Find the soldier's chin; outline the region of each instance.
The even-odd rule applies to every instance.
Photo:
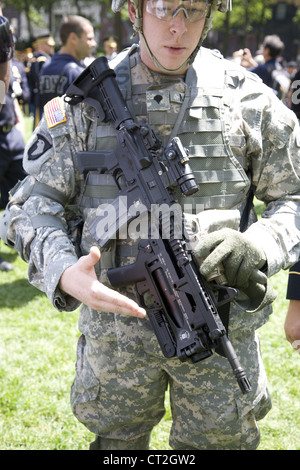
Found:
[[[185,68],[181,68],[184,64],[186,60],[187,59],[181,60],[172,60],[172,57],[171,59],[167,59],[159,61],[160,65],[166,70],[161,70],[156,67],[156,70],[164,74],[180,75],[184,74],[188,67],[187,65]]]

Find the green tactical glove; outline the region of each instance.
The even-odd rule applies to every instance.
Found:
[[[235,230],[225,228],[207,235],[199,240],[199,243],[195,250],[195,254],[197,258],[205,259],[201,265],[200,272],[204,277],[208,277],[219,265],[223,264],[225,276],[229,286],[239,288],[248,286],[250,277],[252,281],[264,283],[266,277],[260,270],[266,262],[266,257],[262,249],[255,245],[245,237],[245,235]]]
[[[197,258],[201,260],[200,267],[200,272],[208,280],[222,265],[227,285],[238,288],[242,293],[240,305],[247,310],[253,312],[258,310],[272,302],[276,298],[276,294],[271,285],[266,275],[260,269],[266,264],[266,256],[262,249],[249,240],[245,235],[235,230],[224,228],[200,238],[195,249],[195,254]]]

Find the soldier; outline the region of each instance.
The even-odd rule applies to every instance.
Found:
[[[25,130],[25,124],[20,105],[22,103],[28,102],[30,98],[30,92],[25,71],[21,63],[12,56],[11,63],[11,67],[8,90],[6,94],[6,101],[0,112],[0,190],[1,194],[0,205],[0,209],[4,209],[8,203],[9,197],[9,190],[21,179],[25,176],[22,164],[23,155],[25,144],[24,140]],[[13,35],[14,43],[17,38]]]
[[[29,86],[25,66],[18,60],[13,57],[11,65],[11,74],[14,78],[13,85],[13,92],[19,103],[23,110],[26,107],[24,106],[30,102],[31,94]]]
[[[9,85],[9,81],[11,64],[11,60],[13,56],[14,52],[14,43],[12,31],[7,19],[3,16],[0,16],[0,73],[0,110],[5,100],[5,95]],[[2,15],[2,8],[0,3],[0,15]]]
[[[26,174],[23,168],[22,162],[25,145],[24,137],[25,133],[25,127],[24,118],[19,104],[13,90],[13,86],[15,79],[11,72],[10,81],[10,85],[6,97],[6,101],[0,112],[0,186],[1,190],[0,209],[4,209],[8,202],[10,189],[20,180],[24,178]]]
[[[288,268],[299,258],[300,196],[298,122],[294,115],[257,76],[223,58],[220,53],[201,46],[217,10],[225,12],[230,2],[223,0],[202,1],[128,0],[128,13],[141,42],[120,53],[109,65],[115,69],[122,91],[139,124],[148,123],[165,145],[174,136],[178,136],[189,150],[192,169],[200,187],[194,197],[178,198],[184,209],[187,203],[193,212],[185,215],[195,236],[195,254],[203,260],[201,274],[208,277],[221,265],[229,285],[239,289],[239,295],[230,307],[228,334],[252,385],[252,391],[245,395],[241,394],[227,360],[217,354],[197,363],[164,357],[145,311],[138,306],[133,284],[117,291],[112,289],[107,276],[108,268],[132,263],[136,258],[138,241],[134,238],[111,240],[110,250],[100,253],[99,247],[88,230],[89,224],[95,218],[98,206],[115,198],[117,189],[112,176],[90,171],[86,180],[77,168],[77,152],[81,150],[114,149],[116,145],[115,126],[97,120],[95,110],[87,104],[71,106],[58,98],[45,106],[45,116],[28,143],[23,164],[30,175],[15,191],[2,219],[1,236],[9,245],[14,246],[29,264],[29,281],[47,294],[56,309],[70,311],[82,304],[79,321],[80,338],[78,343],[76,373],[71,393],[71,403],[74,414],[96,437],[90,449],[148,449],[152,429],[163,418],[165,393],[169,387],[173,420],[169,445],[174,449],[256,449],[259,443],[258,421],[267,414],[271,406],[256,330],[268,320],[274,295],[268,278],[283,268]],[[252,203],[253,194],[267,205],[261,220],[257,220]],[[115,12],[123,8],[124,0],[113,0],[112,7]]]
[[[41,117],[40,108],[40,103],[39,88],[40,80],[39,76],[41,69],[46,62],[50,59],[54,52],[55,42],[53,36],[48,33],[44,33],[36,37],[33,43],[34,52],[32,57],[29,61],[26,68],[28,81],[31,93],[31,102],[30,111],[33,115],[33,130],[39,122]]]
[[[117,56],[117,51],[118,45],[116,40],[113,36],[109,36],[109,37],[104,38],[103,42],[103,46],[105,54],[105,55],[109,61],[110,60]]]
[[[11,61],[13,57],[14,51],[14,42],[13,37],[12,30],[7,19],[2,14],[2,8],[0,3],[0,48],[1,52],[0,57],[0,121],[1,119],[3,105],[6,100],[6,96],[9,86],[10,81]],[[13,269],[12,264],[6,261],[0,256],[0,271],[9,271]],[[1,176],[2,172],[0,167],[0,184],[2,184],[3,180]],[[0,132],[0,141],[1,139],[1,130]],[[2,197],[2,188],[0,191]]]

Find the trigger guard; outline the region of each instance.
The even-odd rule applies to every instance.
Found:
[[[136,293],[138,300],[139,305],[146,309],[146,310],[150,308],[153,309],[162,309],[162,307],[158,297],[154,294],[156,293],[150,290],[149,286],[146,281],[141,281],[136,283]],[[151,305],[145,300],[145,296],[148,292],[149,294],[147,300],[150,301]]]

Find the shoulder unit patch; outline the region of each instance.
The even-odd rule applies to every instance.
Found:
[[[35,141],[29,149],[28,152],[28,160],[36,160],[42,156],[44,154],[52,147],[52,143],[49,141],[47,139],[44,135],[38,133],[36,136],[36,140]]]
[[[67,121],[64,109],[61,102],[61,98],[57,97],[47,103],[44,108],[45,117],[49,128],[53,128],[57,125]]]

